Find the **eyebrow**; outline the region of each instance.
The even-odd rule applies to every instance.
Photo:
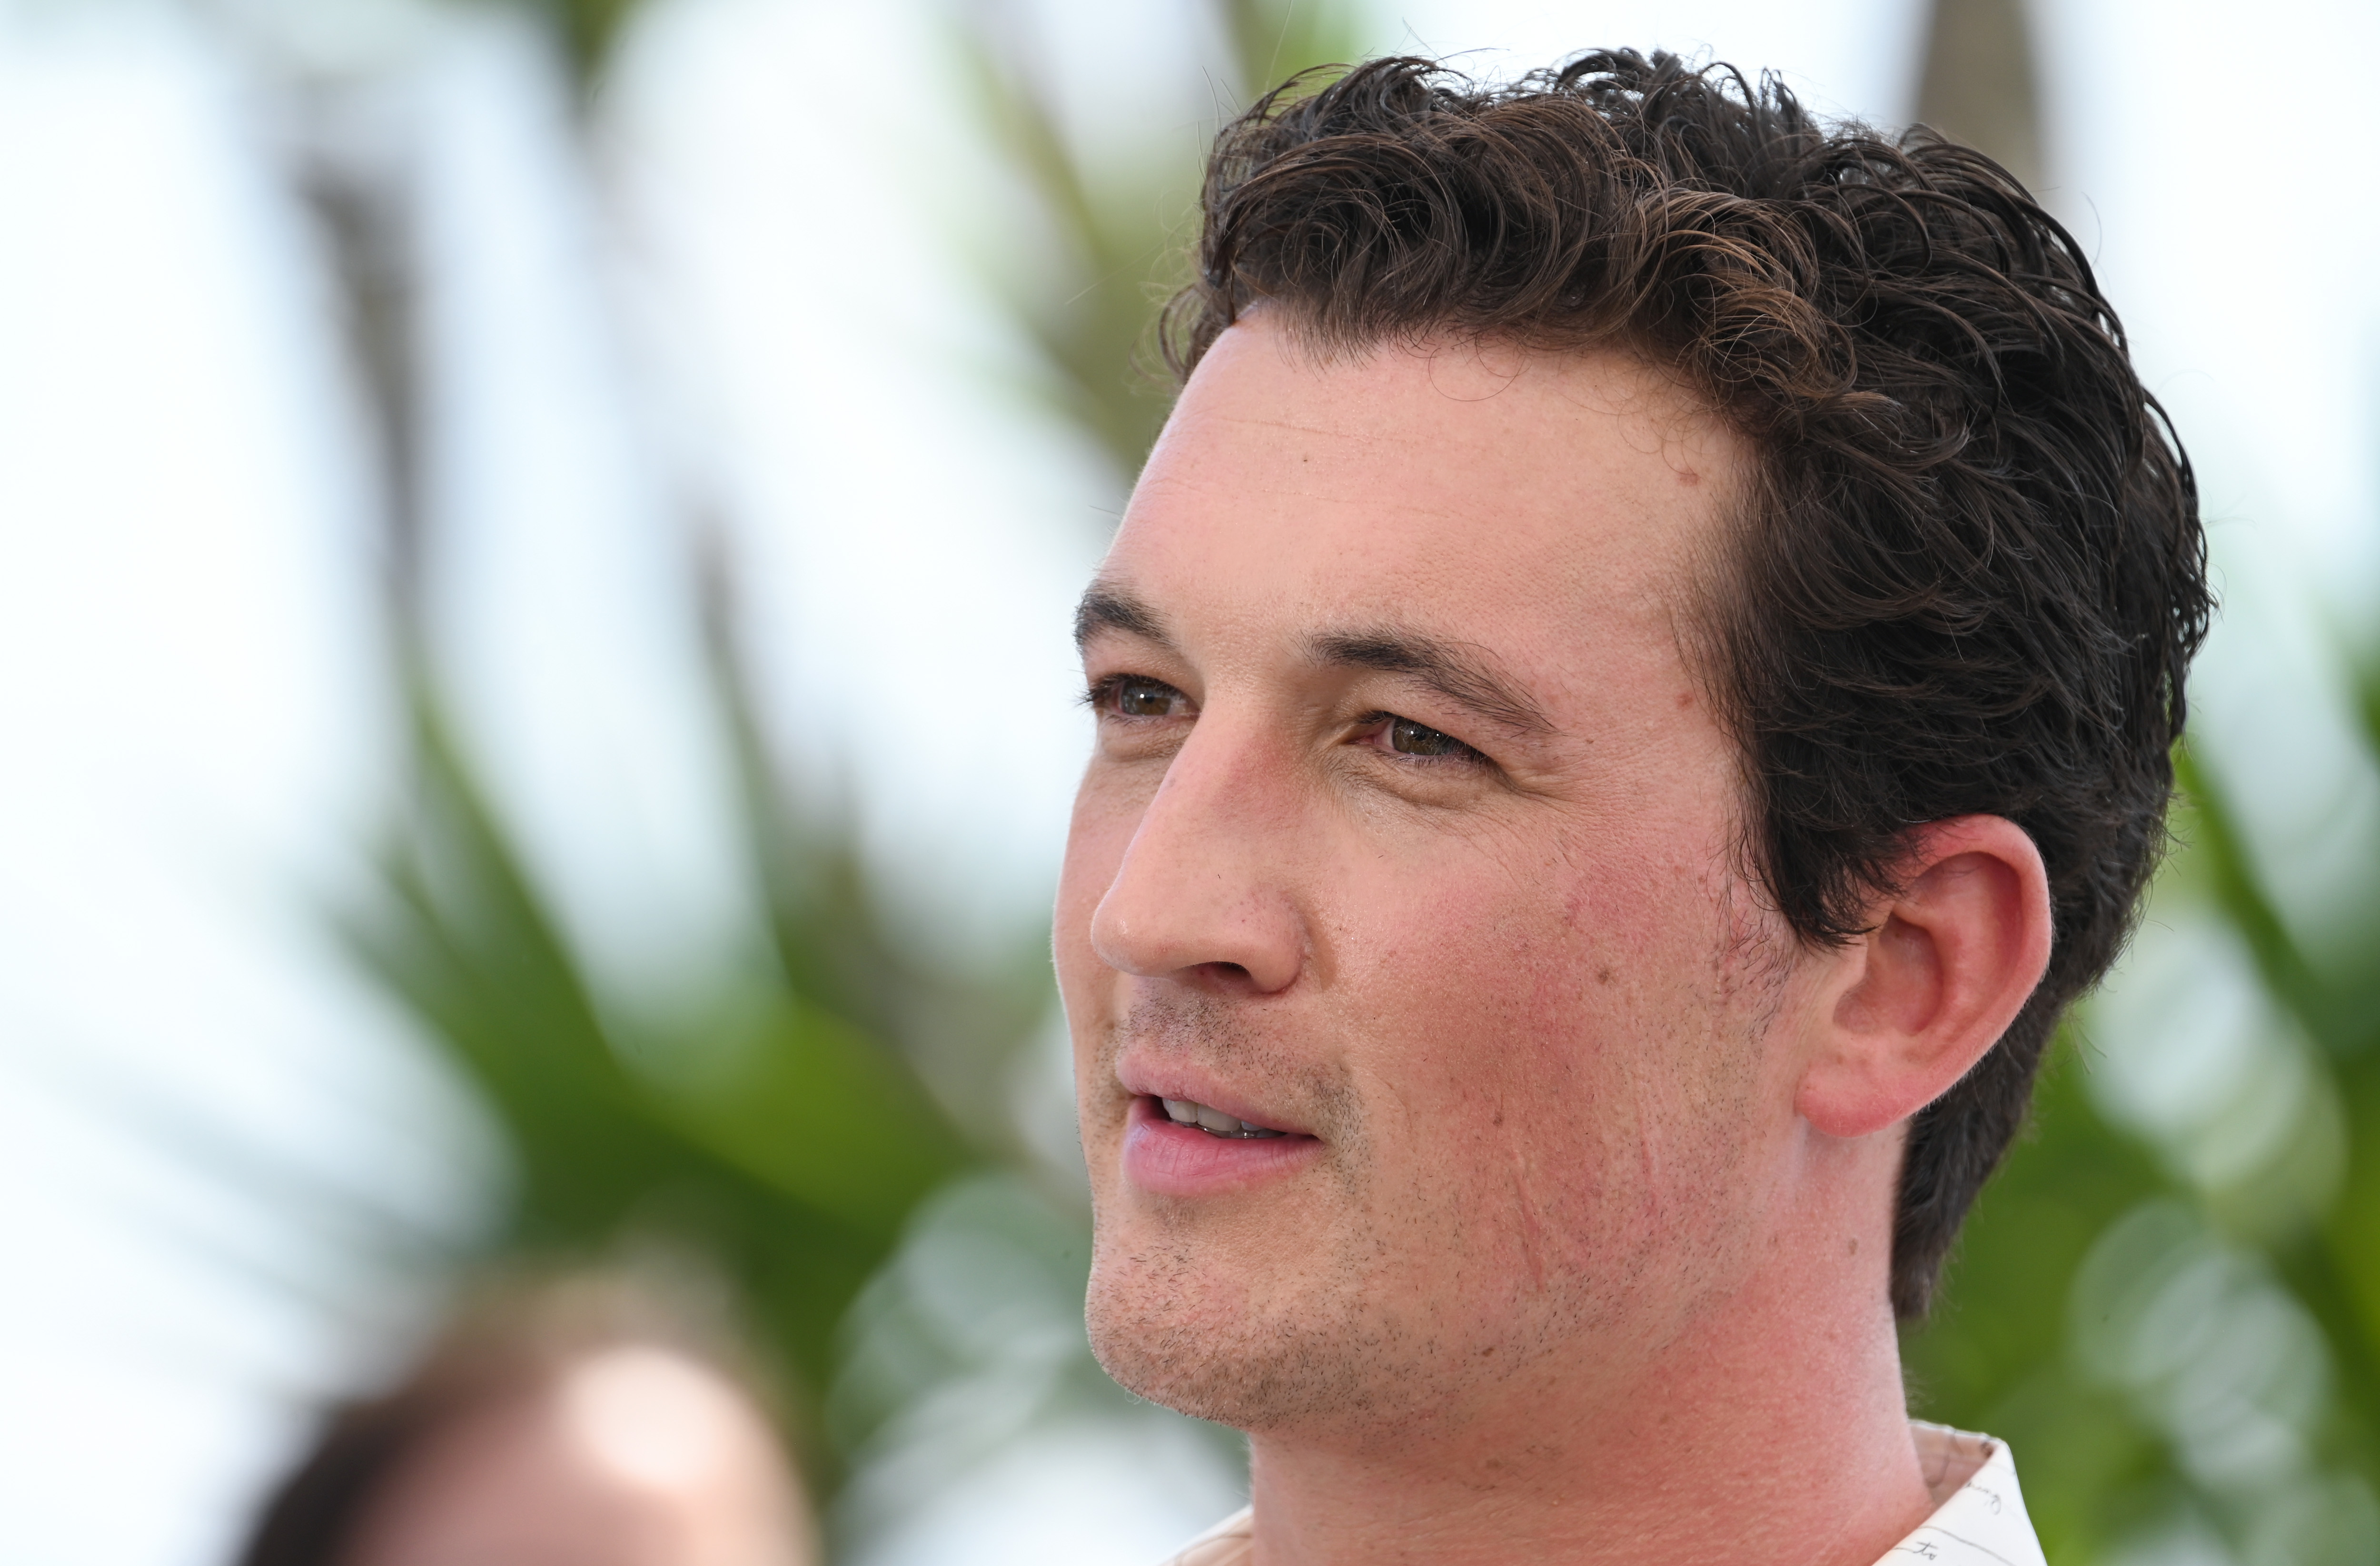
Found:
[[[1555,725],[1539,704],[1505,675],[1483,650],[1415,633],[1386,629],[1363,632],[1317,634],[1306,642],[1309,659],[1324,667],[1362,668],[1410,677],[1451,701],[1521,735],[1533,736],[1555,733]],[[1119,588],[1095,582],[1078,603],[1074,628],[1078,648],[1104,631],[1123,633],[1170,649],[1172,644],[1160,615],[1146,602]]]
[[[1096,582],[1083,594],[1075,615],[1075,639],[1079,649],[1102,631],[1119,632],[1163,646],[1172,646],[1160,617],[1146,602],[1119,589]]]
[[[1363,668],[1408,676],[1449,700],[1522,735],[1543,735],[1556,729],[1541,706],[1504,674],[1482,650],[1412,633],[1385,630],[1362,633],[1324,633],[1309,639],[1309,655],[1324,665]]]

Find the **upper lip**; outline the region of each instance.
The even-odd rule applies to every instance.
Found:
[[[1258,1127],[1295,1135],[1312,1135],[1308,1130],[1278,1112],[1261,1107],[1206,1074],[1177,1063],[1135,1061],[1128,1055],[1117,1063],[1118,1082],[1133,1096],[1196,1102]]]

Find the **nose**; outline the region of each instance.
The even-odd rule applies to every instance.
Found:
[[[1230,734],[1209,717],[1176,754],[1144,813],[1091,919],[1090,942],[1101,961],[1139,977],[1170,978],[1221,993],[1272,994],[1294,984],[1309,959],[1308,929],[1289,882],[1296,829],[1295,784],[1287,759],[1269,756],[1257,735]]]

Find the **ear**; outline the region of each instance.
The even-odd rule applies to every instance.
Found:
[[[1896,1124],[1947,1091],[1995,1044],[2015,1018],[2046,971],[2051,945],[2052,917],[2046,871],[2038,848],[2022,830],[2004,818],[1969,815],[1919,828],[1898,871],[1901,892],[1879,904],[1875,928],[1845,952],[1830,1006],[1820,1009],[1813,1049],[1795,1099],[1796,1112],[1826,1135],[1857,1138]]]

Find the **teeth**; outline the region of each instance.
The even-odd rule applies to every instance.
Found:
[[[1170,1120],[1176,1123],[1194,1124],[1213,1135],[1245,1139],[1281,1136],[1281,1132],[1255,1125],[1199,1103],[1168,1099],[1160,1101]]]

